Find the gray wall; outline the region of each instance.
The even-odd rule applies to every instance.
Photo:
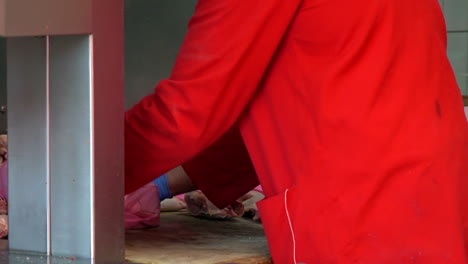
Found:
[[[468,95],[468,0],[439,0],[444,12],[446,20],[448,33],[448,54],[451,60],[461,90],[464,95]]]
[[[187,24],[195,6],[197,0],[126,0],[126,87],[127,97],[126,104],[127,108],[138,102],[144,96],[152,92],[158,81],[169,76],[177,53],[186,31]],[[439,0],[443,9],[446,18],[448,33],[448,54],[454,69],[461,90],[464,95],[468,95],[468,0]]]
[[[194,11],[196,0],[126,0],[125,13],[125,27],[126,76],[126,107],[128,108],[135,104],[144,96],[150,94],[161,79],[168,78],[171,72],[178,52],[187,29],[188,22]]]

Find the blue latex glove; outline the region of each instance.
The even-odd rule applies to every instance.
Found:
[[[172,198],[173,196],[170,189],[168,182],[167,174],[164,174],[153,181],[154,184],[156,184],[159,190],[160,201],[162,201],[165,199]]]

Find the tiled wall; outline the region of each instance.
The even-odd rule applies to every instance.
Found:
[[[448,35],[448,54],[457,77],[458,82],[463,94],[468,96],[468,0],[439,0],[444,12],[447,25]]]

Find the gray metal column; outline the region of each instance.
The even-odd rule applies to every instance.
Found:
[[[95,258],[105,260],[124,259],[125,252],[124,213],[123,207],[124,185],[124,89],[124,5],[123,0],[93,0],[93,84],[94,88],[93,97],[93,117],[94,123],[93,132],[94,162],[93,166],[95,175],[94,180],[94,254]]]
[[[7,80],[9,109],[8,110],[9,150],[9,208],[10,230],[9,243],[11,249],[42,252],[47,252],[48,236],[48,184],[49,166],[48,151],[47,82],[47,63],[46,38],[23,37],[8,40]]]
[[[124,261],[123,182],[123,124],[124,102],[123,73],[123,0],[40,0],[7,0],[0,4],[0,22],[0,35],[8,37],[7,53],[9,156],[10,249],[18,251],[31,251],[56,256],[71,256],[103,262],[119,263]],[[32,5],[38,7],[32,21],[26,11],[31,9]],[[9,20],[3,18],[15,16]]]
[[[93,195],[94,171],[92,167],[93,161],[93,136],[92,99],[93,87],[91,81],[91,54],[90,50],[91,36],[83,35],[79,36],[62,36],[50,37],[49,47],[50,61],[49,75],[50,89],[50,136],[51,212],[51,231],[52,255],[75,255],[84,257],[91,256],[93,218]]]

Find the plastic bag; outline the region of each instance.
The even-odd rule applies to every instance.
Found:
[[[155,227],[159,226],[160,218],[160,210],[159,191],[157,187],[154,183],[150,183],[145,186],[132,193],[125,196],[125,229],[139,229],[151,227]]]
[[[0,199],[6,200],[7,202],[8,198],[8,160],[1,165],[0,166]]]

